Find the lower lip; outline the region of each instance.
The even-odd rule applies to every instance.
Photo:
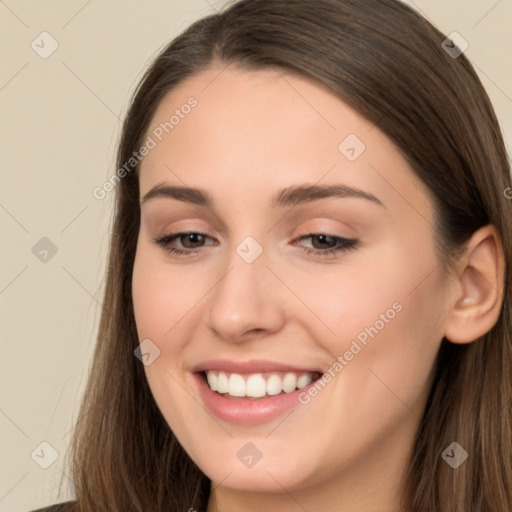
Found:
[[[226,398],[220,394],[211,390],[201,373],[194,373],[193,376],[197,383],[200,395],[207,408],[217,417],[222,420],[229,422],[247,426],[263,424],[277,418],[295,406],[301,405],[298,399],[299,394],[307,391],[309,387],[314,385],[317,381],[314,381],[308,385],[302,388],[289,393],[283,393],[276,395],[267,395],[264,397],[253,400],[245,398]]]

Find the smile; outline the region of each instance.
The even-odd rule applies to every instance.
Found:
[[[229,373],[229,372],[210,370],[202,373],[206,376],[206,381],[211,390],[227,397],[248,397],[253,399],[268,396],[278,395],[282,393],[290,393],[298,389],[302,389],[322,376],[319,372],[263,372],[248,374]]]
[[[278,418],[294,407],[301,405],[299,394],[306,392],[323,376],[320,372],[299,372],[287,371],[282,373],[277,371],[240,374],[217,370],[204,370],[192,373],[197,393],[207,411],[219,419],[230,423],[242,426],[254,426],[261,425]]]

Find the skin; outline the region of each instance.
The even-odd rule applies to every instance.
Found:
[[[215,201],[211,209],[160,196],[141,205],[141,224],[133,273],[133,300],[139,340],[149,339],[160,349],[160,356],[145,369],[149,385],[162,414],[186,451],[213,483],[207,512],[262,511],[397,511],[405,468],[432,383],[434,360],[444,335],[454,343],[469,343],[489,330],[497,320],[501,304],[498,290],[503,282],[503,255],[492,225],[475,232],[451,279],[442,277],[434,249],[433,209],[430,195],[388,138],[328,90],[305,78],[273,70],[251,71],[217,65],[181,83],[162,100],[147,135],[193,95],[199,103],[144,159],[140,174],[140,198],[158,184],[196,187],[207,191]],[[262,358],[325,371],[350,347],[357,335],[376,322],[395,302],[403,307],[307,405],[297,404],[289,414],[259,426],[241,426],[216,419],[203,407],[189,370],[211,357],[243,360]],[[375,195],[384,206],[357,197],[327,198],[293,207],[271,208],[270,199],[279,189],[302,184],[345,184]],[[327,257],[307,255],[301,247],[323,250],[317,238],[299,238],[312,233],[358,239],[356,248]],[[170,243],[174,247],[201,251],[189,257],[172,255],[152,240],[157,236],[188,231],[204,233],[209,237],[193,245],[185,236]],[[348,134],[356,134],[367,149],[352,163],[337,148]],[[252,236],[264,250],[253,263],[247,263],[235,250],[247,236]],[[263,455],[251,469],[243,466],[236,453],[251,441]]]

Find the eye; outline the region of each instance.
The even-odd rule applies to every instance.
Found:
[[[322,257],[335,255],[340,252],[347,251],[356,247],[358,243],[358,240],[341,237],[324,233],[310,233],[310,234],[303,236],[298,239],[299,241],[310,238],[313,241],[318,241],[318,244],[312,243],[314,248],[306,247],[301,247],[305,252],[312,255]],[[321,249],[316,248],[315,245],[320,248]]]
[[[210,238],[206,234],[197,232],[179,232],[181,233],[170,234],[154,239],[155,243],[163,248],[167,251],[173,254],[180,255],[184,254],[188,256],[200,252],[201,243],[203,243],[205,239]],[[183,242],[184,249],[173,247],[170,245],[176,240],[182,240]]]
[[[171,254],[180,255],[191,256],[200,252],[206,239],[211,239],[208,235],[198,232],[178,232],[180,233],[169,234],[152,240]],[[332,256],[343,251],[347,251],[356,247],[358,243],[358,240],[341,237],[325,233],[311,233],[300,237],[296,240],[300,241],[310,238],[313,242],[313,247],[300,247],[308,254],[320,257]],[[182,248],[171,246],[176,241],[181,241]]]

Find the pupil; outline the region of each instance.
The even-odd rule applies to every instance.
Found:
[[[331,243],[326,244],[330,247],[334,246],[334,242],[333,238],[327,235],[316,235],[313,237],[313,241],[316,238],[324,242],[327,240],[325,239],[331,239]],[[325,247],[325,244],[320,244],[320,248]],[[314,242],[313,245],[315,245]]]
[[[202,236],[202,235],[196,233],[192,233],[185,236],[185,240],[189,241],[193,244],[199,242],[200,244]],[[187,246],[187,244],[183,244],[186,246]],[[198,239],[199,237],[199,241]]]

